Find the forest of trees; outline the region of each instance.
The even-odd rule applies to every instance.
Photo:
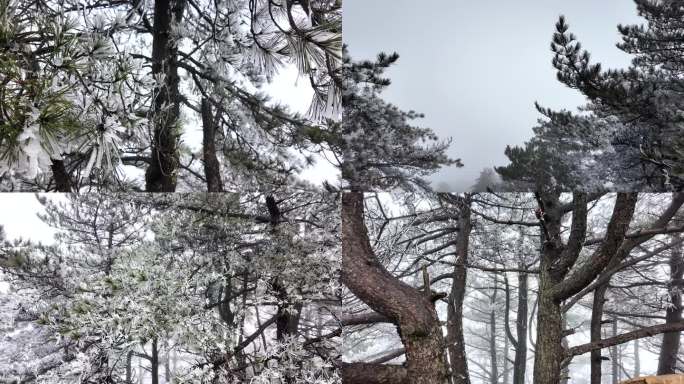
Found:
[[[342,281],[346,288],[343,298],[346,315],[340,320],[347,333],[343,352],[350,361],[341,368],[344,383],[523,383],[548,384],[565,382],[600,384],[605,376],[614,381],[646,374],[684,372],[684,354],[679,345],[683,328],[681,291],[683,272],[684,194],[589,194],[548,191],[538,193],[413,195],[407,194],[346,193],[342,198]],[[403,357],[403,364],[391,363]]]
[[[54,244],[38,244],[30,240],[2,239],[0,261],[3,282],[11,284],[9,290],[0,290],[1,321],[0,328],[0,383],[172,383],[270,383],[334,383],[338,373],[332,366],[338,349],[340,332],[331,320],[339,305],[339,217],[335,200],[326,195],[304,192],[284,192],[277,195],[244,194],[196,195],[140,195],[128,201],[120,195],[93,194],[61,198],[40,197],[44,210],[40,218],[56,231]]]
[[[609,71],[593,63],[561,15],[551,41],[552,63],[560,82],[586,96],[586,106],[556,111],[537,105],[541,118],[526,144],[506,148],[509,165],[484,169],[469,191],[434,191],[430,176],[442,168],[464,166],[449,150],[452,141],[415,122],[423,116],[382,99],[391,82],[385,73],[400,57],[380,52],[374,60],[352,58],[342,42],[342,0],[0,0],[0,192],[35,192],[35,206],[22,205],[13,193],[0,193],[0,384],[34,383],[127,384],[339,384],[611,384],[646,375],[684,374],[684,302],[684,112],[684,2],[668,0],[633,0],[645,25],[620,27],[619,48],[634,58],[629,68]],[[294,112],[288,102],[273,99],[267,88],[291,69],[312,95],[307,113]],[[312,182],[302,172],[330,170],[324,182]],[[27,217],[38,215],[42,226],[18,231]]]

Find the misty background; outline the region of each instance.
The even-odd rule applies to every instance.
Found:
[[[430,127],[442,138],[452,138],[449,155],[463,160],[464,168],[445,168],[430,178],[436,188],[465,192],[473,185],[483,168],[508,164],[504,152],[506,145],[520,145],[533,136],[532,128],[541,116],[534,107],[535,100],[545,107],[573,110],[586,102],[579,93],[558,82],[551,61],[550,41],[559,15],[565,15],[571,31],[591,54],[593,62],[601,62],[605,68],[621,68],[629,65],[631,57],[614,46],[621,40],[616,25],[644,22],[637,14],[634,2],[622,0],[576,0],[571,2],[556,0],[523,0],[514,2],[441,0],[418,2],[411,0],[346,0],[343,13],[344,41],[355,60],[374,58],[380,51],[400,53],[399,62],[385,73],[393,82],[383,97],[403,109],[424,113],[426,118],[416,121],[417,125]]]

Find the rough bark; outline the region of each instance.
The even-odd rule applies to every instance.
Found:
[[[208,192],[224,192],[223,184],[221,179],[220,166],[216,153],[216,145],[215,138],[217,126],[215,116],[210,102],[207,98],[202,98],[201,103],[201,112],[203,128],[203,150],[204,170]]]
[[[463,317],[463,307],[465,295],[467,278],[467,269],[469,240],[472,227],[471,219],[470,202],[464,201],[460,210],[458,229],[456,241],[456,261],[452,273],[453,275],[451,289],[448,297],[447,316],[447,332],[446,339],[450,365],[451,379],[453,384],[470,384],[470,380],[466,355],[462,321]]]
[[[537,322],[538,326],[534,370],[534,384],[556,384],[560,382],[561,370],[561,362],[563,354],[562,345],[562,315],[559,303],[556,301],[551,293],[554,283],[551,279],[547,270],[544,268],[540,274],[538,308]]]
[[[664,333],[659,356],[659,361],[657,375],[673,374],[676,373],[677,363],[677,358],[679,354],[681,335],[681,331]],[[666,324],[679,323],[683,321],[682,315],[683,309],[681,293],[682,285],[680,284],[676,285],[671,283],[669,287],[671,306],[667,308],[666,315]],[[669,261],[670,277],[670,282],[681,282],[684,277],[684,259],[681,244],[672,249]]]
[[[176,43],[170,39],[172,23],[180,21],[183,15],[186,0],[156,0],[154,6],[154,21],[152,41],[152,72],[154,77],[162,80],[155,89],[155,96],[153,110],[153,139],[151,145],[151,162],[146,172],[146,189],[150,192],[175,192],[178,168],[178,150],[177,146],[180,134],[178,125],[179,121],[181,94],[180,96]]]
[[[370,244],[364,220],[364,199],[362,193],[350,192],[342,195],[342,242],[343,246],[341,279],[351,292],[375,311],[385,316],[396,325],[406,352],[406,371],[408,383],[416,384],[447,384],[448,377],[443,350],[443,340],[441,327],[433,304],[427,296],[391,275],[377,259]]]
[[[343,384],[413,384],[408,378],[406,367],[397,365],[387,365],[367,363],[352,363],[350,364],[343,364],[341,368],[341,376]]]

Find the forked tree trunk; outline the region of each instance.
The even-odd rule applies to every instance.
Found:
[[[377,259],[370,244],[364,220],[364,198],[362,193],[353,192],[342,194],[342,265],[341,280],[355,295],[375,311],[385,316],[397,326],[398,332],[405,349],[406,361],[406,377],[410,384],[448,384],[448,377],[441,326],[434,305],[428,296],[391,275]],[[352,384],[353,373],[349,371],[351,365],[344,365],[343,376],[347,378],[346,383]],[[393,372],[400,371],[391,367]],[[368,380],[363,383],[374,381]]]
[[[596,279],[620,249],[633,215],[638,195],[630,192],[618,194],[605,235],[597,249],[580,266],[575,267],[586,238],[587,214],[587,195],[583,193],[573,193],[573,201],[570,208],[561,203],[558,192],[536,194],[540,208],[538,212],[543,236],[543,242],[539,281],[539,310],[537,320],[537,335],[534,376],[534,384],[556,384],[562,381],[563,362],[572,355],[567,352],[563,345],[564,331],[561,303],[578,293]],[[564,215],[572,210],[572,219],[569,236],[566,243],[562,239],[562,225]]]

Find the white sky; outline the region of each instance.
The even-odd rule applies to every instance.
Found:
[[[279,73],[272,83],[265,85],[264,90],[276,100],[289,106],[293,112],[297,112],[303,115],[307,113],[313,96],[313,91],[308,78],[299,76],[298,71],[295,66],[289,66]],[[336,186],[339,176],[339,170],[323,158],[318,157],[315,165],[304,170],[300,175],[303,179],[307,180],[316,184],[322,184],[325,180]]]
[[[52,243],[55,230],[39,219],[38,213],[43,212],[42,205],[36,200],[36,195],[29,193],[0,193],[0,224],[4,229],[9,240],[21,238],[44,243]]]
[[[264,84],[260,90],[272,97],[272,102],[288,106],[291,111],[305,116],[312,101],[313,92],[308,77],[300,76],[295,65],[286,65],[274,77],[272,82]],[[318,185],[328,180],[334,186],[339,178],[339,170],[323,158],[317,156],[314,166],[305,169],[300,173],[300,177]],[[202,143],[202,126],[198,116],[194,113],[185,115],[188,120],[183,136],[183,142],[195,151],[201,151]],[[126,167],[126,174],[132,178],[144,178],[144,171],[134,167]],[[247,91],[256,91],[251,87],[247,86]]]
[[[539,101],[544,107],[573,109],[585,102],[580,94],[558,82],[551,61],[550,41],[559,15],[564,13],[572,31],[592,54],[592,59],[602,62],[604,67],[623,67],[629,64],[630,56],[618,50],[614,45],[620,40],[616,24],[642,22],[637,16],[634,2],[627,0],[540,0],[494,1],[435,0],[424,2],[409,0],[347,0],[343,9],[344,39],[354,59],[372,59],[380,52],[399,52],[399,62],[386,73],[393,80],[384,97],[405,110],[412,109],[426,114],[426,118],[416,123],[433,128],[442,138],[453,137],[450,156],[463,159],[465,167],[441,170],[432,180],[447,183],[454,192],[469,189],[483,168],[508,164],[504,151],[507,144],[519,145],[532,136],[532,128],[540,116],[534,108],[534,102]]]
[[[55,231],[40,219],[37,214],[43,210],[35,195],[30,193],[0,193],[0,225],[4,230],[8,240],[12,240],[20,238],[45,243],[52,243]],[[0,294],[6,292],[8,288],[8,284],[4,282],[0,281]]]

